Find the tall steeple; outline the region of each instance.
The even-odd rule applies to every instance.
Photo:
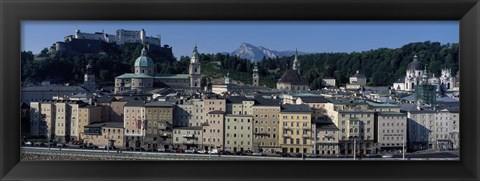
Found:
[[[294,59],[293,64],[293,65],[292,69],[295,70],[300,74],[300,64],[298,58],[298,52],[296,48]]]
[[[424,70],[424,72],[422,76],[422,84],[428,84],[428,78],[427,65],[425,65]]]
[[[141,52],[141,56],[147,56],[147,54],[146,45],[144,44],[142,49]]]
[[[252,83],[253,81],[253,86],[258,86],[259,84],[259,79],[258,70],[258,66],[257,62],[255,62],[253,72],[253,79]]]
[[[230,81],[229,72],[227,72],[227,74],[225,78],[225,84],[228,84],[226,85],[230,84]]]
[[[92,71],[92,67],[91,60],[86,67],[86,72],[84,76],[84,86],[87,90],[91,91],[95,91],[96,88],[95,77],[94,73]]]

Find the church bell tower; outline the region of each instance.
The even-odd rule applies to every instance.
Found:
[[[192,55],[191,60],[189,67],[190,83],[190,87],[193,88],[200,88],[201,86],[201,66],[199,58],[199,54],[197,50],[197,46],[195,45]]]

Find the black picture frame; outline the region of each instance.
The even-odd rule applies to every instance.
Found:
[[[0,34],[1,47],[0,76],[0,178],[4,180],[136,180],[150,179],[159,180],[463,180],[479,180],[480,132],[479,126],[480,60],[480,5],[477,0],[325,0],[207,0],[169,0],[157,1],[143,0],[139,1],[129,0],[110,1],[106,0],[14,0],[0,0],[1,29]],[[21,20],[293,20],[460,20],[460,39],[461,115],[461,146],[460,161],[370,161],[366,162],[336,161],[303,162],[299,161],[164,161],[160,162],[146,161],[68,161],[53,162],[45,161],[20,161],[20,33]]]

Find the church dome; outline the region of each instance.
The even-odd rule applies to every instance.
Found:
[[[150,58],[145,56],[141,56],[137,58],[134,65],[136,67],[140,66],[145,67],[155,66],[154,65],[153,60]]]
[[[153,60],[151,58],[147,57],[145,48],[143,48],[141,54],[141,56],[136,59],[134,66],[137,67],[147,67],[154,66]]]
[[[423,70],[424,68],[423,64],[422,63],[418,61],[417,57],[415,54],[414,59],[410,64],[409,62],[407,69],[410,70]]]

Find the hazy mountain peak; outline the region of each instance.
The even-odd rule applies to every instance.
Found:
[[[257,46],[244,42],[236,49],[236,50],[231,53],[231,55],[235,55],[240,57],[241,58],[247,59],[253,61],[259,61],[263,59],[263,57],[268,58],[274,58],[288,56],[292,56],[296,53],[295,52],[294,50],[282,51],[271,50],[265,47],[261,46]],[[307,53],[299,52],[300,56],[301,54],[305,54]]]

